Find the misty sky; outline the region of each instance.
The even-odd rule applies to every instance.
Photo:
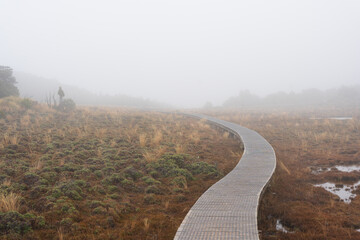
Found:
[[[140,96],[183,106],[201,106],[208,100],[219,105],[230,96],[237,95],[240,90],[248,89],[252,92],[261,95],[278,91],[299,91],[306,88],[314,88],[326,89],[343,85],[360,84],[360,0],[262,0],[131,0],[103,1],[85,0],[0,0],[0,65],[8,65],[19,71],[23,71],[85,88],[97,93],[122,94]]]

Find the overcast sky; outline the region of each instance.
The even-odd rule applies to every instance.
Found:
[[[247,89],[254,93],[261,95],[278,91],[298,91],[308,88],[326,89],[343,85],[360,84],[360,0],[206,0],[98,0],[0,0],[0,65],[8,65],[19,71],[23,71],[85,88],[97,93],[122,94],[140,96],[183,106],[201,106],[208,100],[218,105],[232,95],[237,95],[239,91]]]

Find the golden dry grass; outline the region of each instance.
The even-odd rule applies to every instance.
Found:
[[[18,211],[19,210],[20,202],[20,198],[21,198],[18,194],[11,192],[7,194],[0,194],[0,212]]]
[[[141,147],[145,147],[147,142],[147,138],[146,134],[140,134],[139,137],[139,142]]]

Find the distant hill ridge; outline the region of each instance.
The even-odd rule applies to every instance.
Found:
[[[291,93],[280,92],[272,94],[262,98],[247,91],[241,91],[238,96],[231,97],[223,103],[223,107],[231,108],[252,107],[265,107],[269,106],[274,107],[319,107],[323,106],[346,107],[360,107],[360,84],[355,86],[343,86],[339,88],[323,91],[316,89],[308,89],[298,93],[291,92]]]
[[[164,104],[149,100],[120,94],[111,96],[109,95],[98,95],[87,90],[74,86],[60,83],[59,81],[45,78],[30,74],[22,72],[18,72],[14,71],[14,75],[18,83],[17,86],[19,89],[21,97],[27,97],[40,102],[44,102],[46,98],[50,94],[56,94],[60,85],[62,87],[65,93],[65,97],[73,99],[77,104],[84,105],[123,106],[127,107],[150,108],[157,108],[170,107]]]

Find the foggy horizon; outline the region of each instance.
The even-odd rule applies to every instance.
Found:
[[[149,99],[183,107],[201,107],[208,101],[218,106],[232,96],[238,95],[240,91],[247,90],[259,96],[263,96],[281,91],[288,92],[300,92],[305,89],[316,88],[322,90],[360,84],[360,31],[360,1],[273,1],[248,1],[244,2],[228,1],[206,1],[202,0],[174,2],[160,1],[83,1],[69,1],[53,2],[42,0],[35,0],[31,2],[0,0],[0,64],[12,67],[15,72],[26,72],[43,78],[54,79],[62,83],[79,87],[95,93],[112,95],[121,94]]]

